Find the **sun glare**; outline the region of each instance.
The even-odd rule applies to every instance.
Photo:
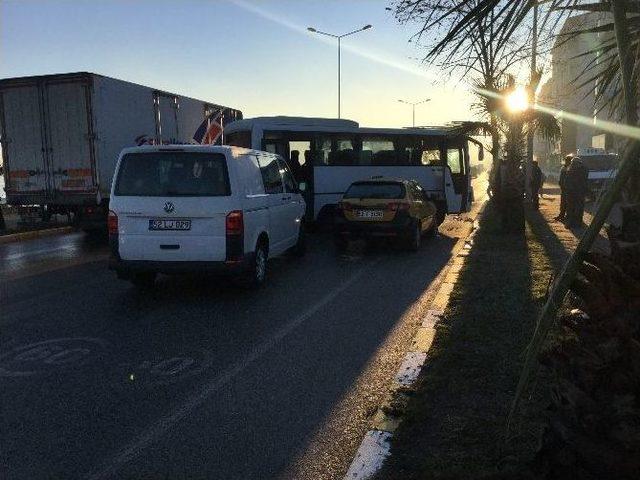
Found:
[[[529,107],[528,96],[525,87],[518,87],[506,97],[506,102],[508,110],[514,113],[518,113],[524,111]]]

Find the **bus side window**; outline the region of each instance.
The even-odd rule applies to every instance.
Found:
[[[327,165],[329,161],[329,155],[331,151],[332,142],[330,137],[326,136],[320,136],[315,139],[312,145],[312,149],[310,155],[313,165],[320,166]]]
[[[447,148],[447,164],[450,168],[452,174],[459,174],[464,173],[462,165],[462,158],[461,149],[457,148]]]
[[[422,165],[431,166],[441,166],[442,164],[440,153],[440,148],[429,148],[431,149],[426,149],[422,151],[421,161]]]
[[[251,131],[246,130],[234,132],[225,136],[225,144],[234,146],[247,148],[251,148]]]

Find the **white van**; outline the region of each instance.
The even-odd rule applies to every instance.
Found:
[[[153,285],[157,273],[200,272],[227,272],[243,278],[247,284],[258,286],[265,282],[268,259],[290,250],[300,255],[304,253],[304,200],[288,165],[279,155],[230,146],[159,145],[124,149],[119,157],[112,184],[108,225],[111,254],[109,267],[118,273],[119,278],[127,279],[142,287]]]

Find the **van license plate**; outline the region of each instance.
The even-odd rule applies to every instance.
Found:
[[[356,215],[360,218],[365,218],[376,219],[383,218],[383,211],[379,210],[358,210]]]
[[[177,219],[149,219],[149,230],[191,230],[191,220]]]

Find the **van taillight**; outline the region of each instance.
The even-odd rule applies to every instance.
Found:
[[[117,235],[118,233],[118,218],[116,214],[112,211],[109,211],[108,216],[107,222],[108,232],[109,235]]]
[[[226,217],[226,262],[238,262],[242,261],[244,254],[244,235],[243,212],[239,210],[231,211]]]
[[[243,219],[243,212],[239,210],[235,211],[231,211],[226,217],[226,235],[242,235],[244,230]]]

